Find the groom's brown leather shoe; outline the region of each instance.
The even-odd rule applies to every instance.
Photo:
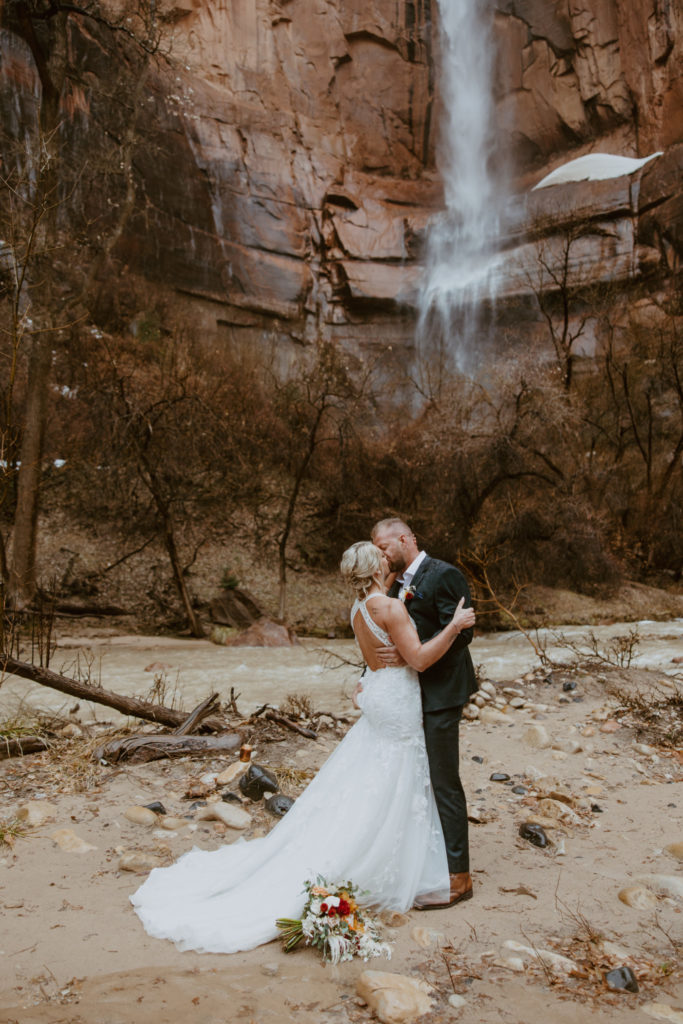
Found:
[[[427,894],[418,898],[414,904],[414,909],[425,910],[443,909],[453,906],[458,903],[471,899],[473,895],[472,879],[468,872],[449,874],[450,884],[450,891],[449,900],[445,901],[435,894]]]

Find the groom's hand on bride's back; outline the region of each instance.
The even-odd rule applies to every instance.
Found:
[[[383,646],[376,649],[376,656],[383,666],[401,667],[406,665],[407,663],[394,645]]]

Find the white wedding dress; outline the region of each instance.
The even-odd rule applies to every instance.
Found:
[[[191,850],[168,868],[155,868],[130,900],[149,935],[174,941],[181,950],[222,953],[248,950],[278,936],[276,918],[300,918],[305,902],[303,883],[320,875],[330,883],[350,881],[364,891],[363,902],[380,908],[407,911],[418,895],[435,892],[441,898],[448,899],[449,876],[442,830],[431,788],[423,733],[420,691],[416,672],[407,667],[365,671],[358,700],[362,715],[281,821],[264,837],[246,841],[242,839],[214,851]],[[389,640],[360,601],[353,604],[352,619],[359,609],[371,631],[385,644]]]

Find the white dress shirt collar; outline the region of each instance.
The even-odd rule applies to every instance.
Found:
[[[402,576],[398,577],[398,581],[402,587],[408,587],[411,582],[424,558],[426,557],[426,550],[421,550],[415,558],[405,570]]]

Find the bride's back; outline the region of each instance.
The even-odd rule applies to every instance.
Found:
[[[366,663],[371,670],[375,671],[384,667],[377,657],[377,650],[381,647],[391,643],[391,638],[383,627],[385,620],[384,612],[388,610],[392,599],[380,594],[374,594],[366,598],[357,600],[354,604],[352,612],[352,626],[358,643]]]

